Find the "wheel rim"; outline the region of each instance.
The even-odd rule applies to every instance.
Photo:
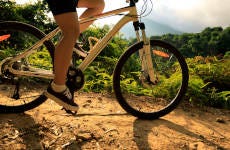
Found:
[[[5,69],[7,65],[1,69],[0,82],[0,106],[6,106],[11,107],[24,106],[30,103],[38,98],[43,93],[50,81],[49,79],[42,79],[34,77],[17,76],[10,73]],[[28,48],[39,40],[38,36],[42,34],[34,36],[34,35],[24,31],[23,29],[19,30],[11,30],[14,29],[9,27],[4,30],[0,28],[0,35],[10,35],[9,38],[0,42],[0,63],[20,53]],[[29,67],[34,69],[41,68],[49,70],[52,70],[52,60],[46,47],[43,45],[37,49],[38,53],[31,54],[27,59],[20,60],[12,65],[17,70],[22,70],[27,71]],[[14,92],[18,90],[20,92]]]
[[[182,69],[184,75],[187,71],[187,65],[182,57],[175,48],[167,44],[159,42],[152,42],[151,45],[156,45],[151,47],[151,55],[153,59],[154,70],[158,79],[156,83],[149,84],[149,80],[148,75],[143,82],[143,74],[138,51],[134,45],[133,50],[126,53],[124,58],[117,67],[117,72],[120,72],[120,75],[114,77],[118,80],[118,84],[115,85],[115,88],[119,89],[115,91],[121,105],[129,112],[140,117],[140,115],[155,115],[158,117],[163,115],[171,111],[179,102],[184,94],[186,90],[187,84],[187,74],[182,76]]]

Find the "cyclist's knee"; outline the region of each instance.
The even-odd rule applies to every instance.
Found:
[[[104,7],[105,7],[105,3],[104,0],[92,0],[94,1],[90,0],[79,0],[78,5],[80,7],[84,7],[92,9],[98,9],[98,11],[103,11]]]
[[[102,12],[104,10],[105,4],[104,0],[98,0],[98,6],[97,7],[98,11]]]
[[[79,33],[80,32],[78,19],[76,17],[76,13],[67,13],[63,14],[55,16],[55,19],[62,32],[62,34],[63,36],[68,38],[70,39],[74,39],[78,37]]]
[[[69,40],[69,42],[75,42],[79,36],[80,32],[79,28],[77,27],[73,28],[75,27],[66,29],[63,30],[62,28],[62,37]]]
[[[90,8],[88,8],[92,10],[93,9],[94,14],[98,14],[102,12],[104,9],[105,5],[104,0],[97,0],[97,4]]]

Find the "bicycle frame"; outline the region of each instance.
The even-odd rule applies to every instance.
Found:
[[[80,24],[82,24],[89,21],[92,21],[106,17],[116,15],[127,12],[126,13],[113,27],[105,36],[96,43],[92,49],[90,49],[90,53],[87,55],[83,61],[78,67],[80,70],[84,71],[90,64],[100,53],[116,33],[126,24],[131,21],[135,22],[139,21],[138,20],[137,10],[135,5],[131,6],[130,6],[110,11],[91,17],[85,18],[79,20]],[[57,34],[62,31],[58,28],[58,27],[48,34],[42,39],[36,43],[31,47],[28,49],[23,53],[18,55],[13,58],[11,58],[9,64],[11,64],[9,68],[8,68],[13,74],[20,75],[38,77],[53,79],[54,77],[53,72],[49,71],[43,69],[33,68],[29,71],[17,70],[12,67],[13,63],[25,58],[36,51],[36,49],[40,47],[44,42],[51,39]],[[140,50],[140,57],[141,59],[144,54],[142,53],[145,53],[150,56],[149,54],[150,54],[149,44],[145,34],[145,30],[142,30],[142,37],[140,36],[138,31],[136,31],[137,40],[140,41],[144,41],[144,49],[145,50]],[[148,66],[152,66],[149,62],[151,61],[151,57],[147,56],[147,60],[143,59],[142,65],[142,69],[146,70],[150,70],[146,73],[150,73],[152,75],[150,77],[151,81],[155,81],[154,76],[153,68],[149,68]],[[85,55],[83,53],[75,48],[74,49],[75,52],[81,55]]]
[[[116,10],[112,11],[96,16],[95,15],[95,19],[99,18],[103,18],[105,16],[116,15],[122,12],[128,12],[126,11],[130,12],[122,18],[102,39],[98,41],[96,45],[91,49],[89,54],[79,66],[78,68],[84,71],[88,66],[97,56],[103,49],[108,43],[113,36],[127,23],[131,21],[136,21],[139,19],[136,17],[132,17],[137,15],[136,7],[125,7],[127,8],[123,8]],[[85,23],[83,22],[91,21],[87,19],[85,20],[81,20],[80,23]],[[93,21],[93,18],[92,19]]]

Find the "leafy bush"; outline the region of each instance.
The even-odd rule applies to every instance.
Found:
[[[225,90],[230,89],[230,67],[229,69],[230,63],[230,59],[223,59],[219,60],[214,57],[205,57],[207,58],[200,57],[196,57],[193,59],[187,59],[188,67],[189,65],[189,70],[191,75],[198,75],[203,80],[207,83],[210,82],[209,87],[215,87],[220,90]]]
[[[217,92],[217,89],[213,87],[212,89],[209,89],[208,93],[207,93],[209,97],[208,105],[214,107],[221,108],[225,108],[230,109],[230,91],[227,91]]]
[[[189,67],[190,75],[188,89],[186,95],[184,99],[194,104],[202,106],[202,105],[215,107],[222,108],[230,108],[230,96],[229,85],[230,77],[229,64],[230,60],[223,59],[219,60],[214,57],[205,57],[198,57],[186,59]],[[171,77],[167,79],[163,77],[159,85],[154,87],[154,90],[144,88],[138,83],[134,79],[136,75],[128,75],[131,77],[125,79],[121,81],[121,86],[123,90],[127,91],[136,95],[155,95],[160,97],[169,99],[174,97],[175,91],[179,88],[180,84],[181,77],[179,72],[175,72]],[[112,80],[111,73],[107,67],[109,66],[102,61],[98,61],[86,71],[86,83],[84,89],[86,91],[90,91],[99,92],[105,90],[111,92],[112,90]],[[108,60],[110,65],[116,62],[112,59],[110,59],[101,57],[99,60]],[[179,71],[178,64],[173,64],[174,68]],[[133,71],[132,74],[136,74]]]
[[[91,91],[96,92],[100,92],[105,90],[109,92],[112,92],[112,76],[108,74],[105,68],[99,68],[96,66],[91,66],[86,70],[85,74],[85,78],[86,82],[85,83],[84,88],[83,90],[87,92]]]
[[[220,60],[215,57],[204,57],[198,56],[194,58],[187,59],[188,67],[189,65],[190,76],[189,89],[187,93],[187,98],[188,96],[191,101],[200,105],[206,105],[221,108],[230,108],[229,96],[230,82],[230,59],[220,59]]]
[[[227,51],[224,56],[224,59],[230,59],[230,51]]]
[[[186,99],[190,101],[189,102],[200,105],[205,105],[207,103],[208,99],[207,95],[205,95],[204,90],[204,88],[206,85],[202,79],[198,76],[197,75],[193,75],[191,76],[190,76],[188,88],[186,95]]]
[[[30,64],[36,66],[38,68],[48,69],[48,70],[52,69],[52,60],[48,52],[49,51],[44,50],[42,51],[40,51],[31,55],[28,60]]]

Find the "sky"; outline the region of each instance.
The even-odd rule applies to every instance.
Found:
[[[190,31],[195,32],[199,31],[208,26],[212,27],[216,26],[220,26],[225,27],[230,26],[230,12],[229,14],[230,6],[230,0],[153,0],[156,2],[154,8],[155,6],[155,9],[152,15],[153,16],[158,20],[167,24],[171,24],[175,27],[184,31]]]
[[[152,0],[153,4],[153,9],[150,15],[145,18],[151,19],[157,22],[165,24],[183,32],[198,32],[202,31],[206,27],[210,27],[221,26],[224,28],[230,25],[230,0]],[[104,12],[110,10],[120,8],[129,5],[123,0],[105,0],[106,6]],[[95,22],[101,24],[111,24],[115,23],[120,17],[113,17],[111,18],[105,19]],[[21,3],[32,1],[37,1],[35,0],[16,0],[16,2]],[[139,0],[138,4],[138,8],[142,8],[143,0]],[[84,9],[78,9],[78,14],[80,15]],[[148,5],[149,9],[151,8],[150,2]]]

